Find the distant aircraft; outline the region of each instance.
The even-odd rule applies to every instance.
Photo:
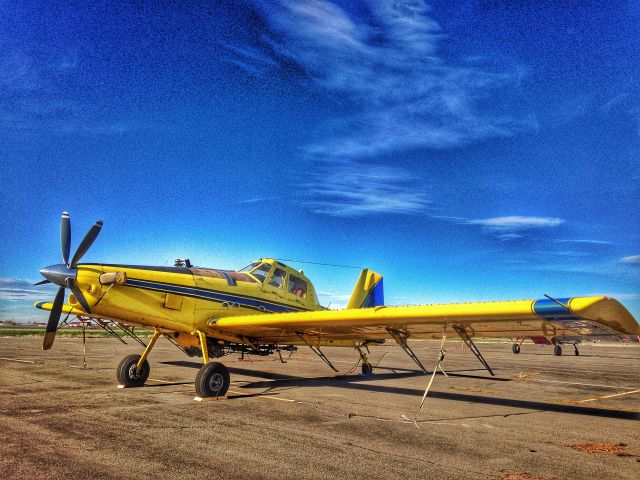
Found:
[[[562,349],[562,345],[573,345],[574,349],[574,353],[577,357],[579,354],[578,343],[580,343],[580,339],[569,337],[563,339],[559,339],[555,337],[537,336],[523,336],[521,337],[516,337],[515,342],[512,346],[512,350],[514,354],[519,354],[524,341],[528,338],[536,345],[553,345],[554,349],[554,354],[557,356],[561,356],[563,351]]]
[[[36,303],[37,308],[51,311],[43,344],[45,350],[51,348],[62,313],[118,323],[128,328],[138,325],[153,329],[154,333],[141,355],[128,355],[117,366],[117,379],[126,387],[141,387],[149,376],[150,368],[147,357],[160,336],[165,336],[190,355],[202,355],[203,364],[196,377],[195,388],[199,397],[224,396],[230,384],[230,373],[222,363],[209,361],[210,357],[219,357],[234,352],[268,355],[306,345],[331,368],[337,371],[322,350],[323,345],[348,346],[357,350],[361,357],[363,374],[373,372],[364,348],[371,343],[393,338],[422,370],[426,370],[407,342],[409,338],[425,339],[441,338],[443,343],[447,334],[457,333],[492,376],[492,370],[474,343],[472,337],[546,336],[558,339],[596,335],[640,335],[640,326],[629,312],[616,300],[605,297],[590,297],[392,307],[383,305],[383,276],[367,269],[361,271],[346,310],[329,310],[319,304],[313,285],[304,274],[273,258],[260,259],[237,271],[195,267],[185,260],[173,267],[79,263],[97,237],[103,225],[102,221],[96,222],[83,239],[70,261],[71,227],[68,213],[63,212],[61,222],[62,263],[39,270],[45,279],[37,284],[52,283],[60,286],[53,303]],[[66,304],[65,289],[72,291]]]

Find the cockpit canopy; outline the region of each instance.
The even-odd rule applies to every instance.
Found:
[[[237,271],[249,274],[261,283],[282,290],[287,293],[303,299],[308,299],[317,304],[317,299],[314,288],[310,281],[300,272],[274,259],[262,259],[252,263]]]

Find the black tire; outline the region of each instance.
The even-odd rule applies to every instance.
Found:
[[[576,346],[574,350],[575,356],[579,356],[580,355],[579,351],[577,347]]]
[[[142,387],[150,375],[150,366],[147,360],[144,361],[139,375],[136,375],[136,366],[141,356],[133,354],[123,358],[117,368],[117,378],[120,384],[126,387]]]
[[[520,345],[518,344],[513,344],[512,347],[512,352],[515,354],[519,354],[520,352]]]
[[[554,355],[559,356],[563,355],[562,354],[562,348],[559,344],[555,344],[557,345],[554,345]]]
[[[195,386],[197,395],[202,398],[211,397],[222,397],[226,394],[230,384],[230,376],[227,368],[222,363],[216,362],[211,362],[200,368],[196,377]]]
[[[367,376],[369,376],[373,374],[373,368],[371,364],[369,363],[363,363],[362,366],[362,375]]]

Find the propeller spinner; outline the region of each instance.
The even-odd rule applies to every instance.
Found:
[[[92,312],[82,292],[76,284],[77,269],[76,267],[79,261],[90,248],[100,232],[103,225],[101,220],[97,221],[87,233],[78,247],[69,264],[71,237],[71,229],[70,218],[68,212],[63,212],[61,220],[61,239],[62,259],[64,263],[49,266],[38,270],[46,279],[35,284],[53,283],[59,286],[50,314],[43,343],[43,350],[49,350],[53,343],[62,311],[65,295],[65,288],[69,288],[87,314]]]

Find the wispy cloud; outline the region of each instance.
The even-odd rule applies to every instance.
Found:
[[[430,8],[420,1],[375,2],[347,10],[329,1],[272,1],[257,5],[268,28],[262,37],[261,48],[227,45],[229,59],[253,74],[268,69],[299,73],[299,79],[309,80],[328,95],[346,97],[358,110],[338,126],[339,134],[308,145],[308,151],[323,158],[366,157],[413,147],[447,148],[490,137],[507,136],[530,125],[531,120],[488,114],[477,107],[477,101],[486,99],[493,90],[517,85],[522,74],[521,68],[510,71],[497,71],[477,66],[477,62],[449,65],[438,56],[439,44],[444,35],[439,24],[428,15]]]
[[[493,230],[502,231],[511,231],[526,230],[536,228],[546,228],[560,226],[564,221],[563,219],[550,217],[536,217],[514,216],[506,216],[504,217],[495,217],[491,218],[470,220],[469,224],[481,225]]]
[[[292,198],[298,195],[292,194],[290,195],[267,196],[261,197],[252,197],[231,202],[229,203],[233,205],[254,204],[269,201],[286,199],[287,198]]]
[[[485,231],[493,235],[503,241],[511,241],[520,239],[529,235],[532,231],[552,228],[557,227],[565,221],[559,218],[549,217],[513,216],[505,216],[503,217],[494,217],[482,219],[472,219],[465,222],[470,225],[478,225],[483,227]]]
[[[34,287],[32,281],[20,279],[6,278],[0,278],[0,320],[15,320],[21,322],[36,321],[46,321],[48,313],[43,312],[34,308],[33,304],[38,301],[53,301],[57,287],[49,285],[45,285]]]
[[[621,261],[624,263],[629,264],[636,265],[640,266],[640,255],[633,255],[631,256],[627,256],[622,258]]]
[[[600,245],[611,245],[612,243],[613,242],[599,240],[585,239],[564,239],[560,240],[554,240],[554,242],[559,243],[570,243],[579,244]]]
[[[34,287],[32,283],[26,280],[4,278],[0,278],[0,301],[10,302],[17,301],[25,301],[32,302],[40,300],[45,300],[54,295],[56,288],[53,288],[49,285]]]
[[[586,257],[594,255],[592,252],[572,251],[558,251],[549,250],[540,252],[539,253],[543,255],[548,255],[550,254],[559,256],[572,257]]]
[[[457,216],[433,215],[432,217],[451,223],[462,225],[480,226],[487,233],[505,242],[521,239],[526,237],[534,231],[539,231],[552,229],[561,225],[565,222],[564,219],[553,217],[521,216],[509,216],[493,217],[478,219],[473,219]],[[568,255],[575,252],[561,252]]]
[[[305,184],[313,199],[305,202],[313,211],[333,216],[351,217],[380,214],[411,214],[425,211],[429,204],[427,194],[421,191],[421,186],[409,172],[399,168],[347,162],[331,165],[329,172],[314,175],[315,181]]]
[[[439,43],[445,36],[439,24],[429,16],[429,8],[420,0],[351,4],[348,9],[328,1],[274,1],[258,3],[257,9],[265,26],[259,40],[251,47],[227,45],[227,59],[253,75],[260,76],[278,74],[297,79],[339,104],[349,106],[349,113],[325,126],[322,136],[302,147],[303,154],[316,162],[355,161],[362,165],[370,159],[408,149],[422,148],[441,149],[456,147],[486,138],[503,137],[532,127],[535,119],[515,117],[509,114],[492,114],[487,106],[492,95],[499,95],[509,88],[518,88],[523,69],[499,70],[462,59],[457,65],[447,63],[438,53]],[[362,215],[384,211],[404,213],[421,210],[423,201],[396,190],[389,191],[373,188],[371,196],[361,191],[346,195],[342,182],[334,178],[326,179],[326,184],[310,191],[324,190],[323,199],[313,203],[315,211],[322,213],[340,212]],[[379,197],[379,193],[387,194],[387,201]]]

